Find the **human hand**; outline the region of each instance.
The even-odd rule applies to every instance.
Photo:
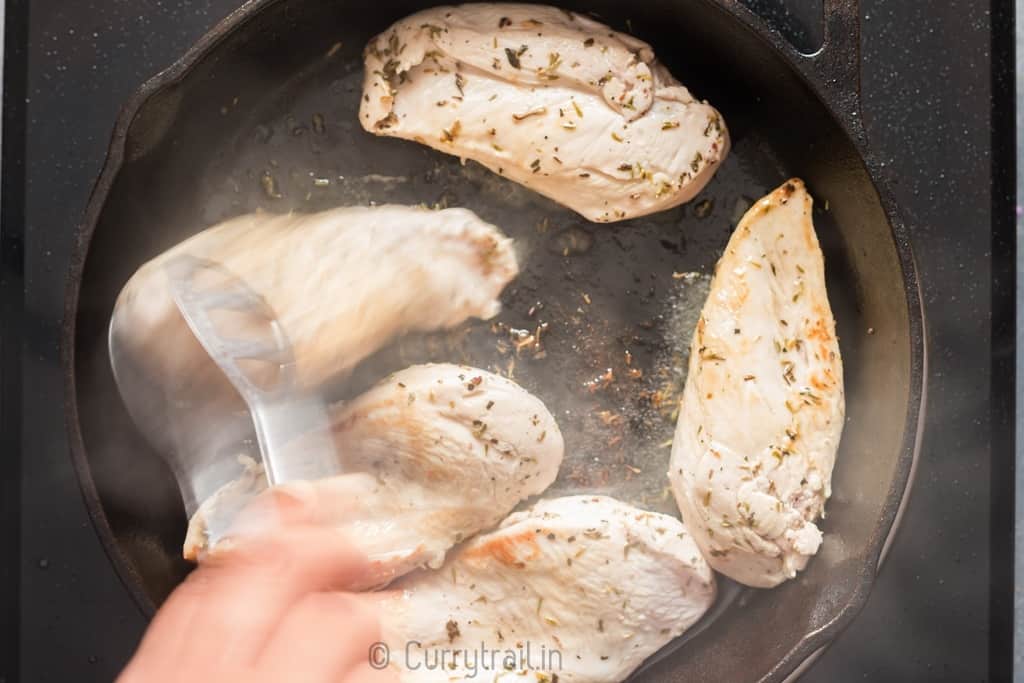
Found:
[[[368,657],[369,647],[380,638],[380,626],[371,598],[336,590],[340,586],[356,584],[368,570],[368,564],[336,530],[317,523],[306,501],[273,489],[259,498],[241,518],[226,547],[207,559],[171,594],[151,623],[135,655],[116,683],[235,683],[381,683],[395,680],[395,674],[371,668]]]

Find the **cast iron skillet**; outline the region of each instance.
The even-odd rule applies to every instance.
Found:
[[[426,4],[412,1],[250,0],[207,35],[175,65],[146,84],[126,106],[117,123],[107,162],[91,198],[72,262],[62,335],[72,453],[94,522],[116,568],[144,611],[150,614],[190,569],[180,556],[185,520],[172,475],[131,424],[114,384],[107,357],[106,331],[115,296],[135,269],[162,250],[223,218],[248,210],[316,210],[347,202],[445,203],[468,206],[528,246],[530,256],[521,278],[505,293],[503,321],[518,327],[531,322],[526,311],[541,299],[552,325],[546,362],[522,362],[515,378],[544,399],[560,419],[570,453],[609,443],[589,415],[633,400],[636,429],[618,467],[658,465],[652,443],[672,425],[641,429],[650,417],[642,398],[618,387],[578,409],[578,379],[632,350],[638,366],[653,370],[663,359],[675,312],[700,304],[699,297],[672,288],[672,271],[711,271],[744,205],[794,175],[804,179],[816,200],[815,223],[822,243],[845,367],[848,418],[838,459],[822,550],[799,578],[769,592],[727,586],[728,602],[681,648],[665,648],[636,677],[672,681],[781,681],[847,625],[864,604],[911,480],[924,395],[924,324],[909,237],[872,155],[859,118],[859,9],[856,0],[826,0],[825,42],[816,55],[801,55],[736,0],[650,0],[634,3],[561,1],[565,8],[598,13],[607,23],[645,38],[682,82],[723,111],[735,144],[730,158],[702,195],[688,206],[624,224],[599,227],[478,168],[404,141],[375,138],[362,132],[355,117],[362,48],[371,36]],[[366,380],[404,363],[454,353],[450,347],[424,344],[387,349],[368,365]],[[480,366],[495,363],[486,325],[469,325],[459,354]],[[608,490],[609,472],[575,468],[565,489]],[[585,330],[567,324],[583,291],[593,299]],[[565,242],[590,245],[579,255],[563,256]],[[671,504],[632,491],[654,508]],[[611,469],[611,480],[626,480],[625,469]]]

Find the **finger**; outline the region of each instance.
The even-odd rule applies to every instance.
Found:
[[[195,660],[215,663],[251,660],[293,603],[307,593],[335,589],[358,582],[367,570],[366,561],[338,531],[324,526],[282,526],[276,531],[259,537],[241,538],[231,547],[212,555],[174,592],[144,642],[142,652],[156,651],[166,657],[187,656]]]
[[[188,642],[193,636],[189,631],[200,605],[197,600],[185,599],[179,595],[180,588],[170,595],[153,618],[128,665],[116,683],[141,683],[152,678],[148,674],[139,672],[158,672],[162,673],[176,670],[182,656],[187,654]]]
[[[289,531],[286,537],[272,537],[255,544],[246,544],[216,559],[211,566],[200,568],[195,579],[188,582],[196,585],[192,597],[202,604],[193,614],[192,652],[206,653],[211,661],[250,661],[258,652],[279,622],[296,601],[311,592],[335,590],[355,582],[366,570],[365,561],[355,555],[343,537],[335,531],[316,527],[300,527]]]
[[[179,588],[171,595],[154,619],[133,659],[155,663],[158,670],[175,670],[183,657],[217,660],[224,656],[244,656],[258,646],[254,643],[267,635],[289,602],[306,592],[332,588],[342,588],[359,583],[367,571],[364,559],[342,535],[327,526],[310,526],[305,523],[323,519],[323,498],[313,485],[294,484],[265,492],[242,513],[232,539],[224,539]],[[247,644],[238,653],[232,654],[239,640]]]
[[[376,480],[365,474],[351,474],[333,477],[313,482],[297,481],[277,486],[266,491],[247,507],[233,526],[232,534],[249,535],[258,535],[281,525],[308,524],[340,525],[360,518],[361,505],[367,494],[378,486]]]
[[[179,661],[190,656],[190,643],[203,635],[201,630],[197,633],[194,629],[198,620],[197,615],[217,591],[217,585],[240,564],[259,564],[259,550],[266,550],[266,546],[240,547],[240,540],[223,538],[214,552],[203,556],[200,565],[167,598],[150,623],[123,676],[133,680],[131,674],[141,666],[148,671],[174,671]],[[297,520],[302,518],[295,512],[288,516],[274,512],[271,506],[279,506],[283,512],[291,506],[299,508],[298,503],[276,493],[270,496],[271,502],[261,501],[259,509],[253,513],[263,520],[274,520],[273,524],[265,522],[259,525],[267,535],[283,532],[289,516]],[[259,541],[253,537],[252,542],[257,545]]]
[[[240,513],[225,536],[229,540],[236,541],[274,534],[290,527],[310,525],[323,521],[320,509],[324,504],[321,499],[319,483],[297,481],[265,490],[246,506]]]
[[[308,594],[295,604],[280,623],[257,660],[257,669],[279,672],[296,680],[336,683],[346,672],[367,660],[370,645],[380,640],[380,624],[376,611],[356,595],[338,592]]]

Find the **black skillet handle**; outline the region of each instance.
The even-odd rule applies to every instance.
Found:
[[[819,93],[857,139],[862,142],[860,69],[861,63],[860,51],[861,29],[860,0],[824,0],[824,38],[821,48],[813,54],[803,54],[775,30],[770,29],[761,17],[740,0],[718,0],[721,4],[747,23],[755,31],[768,38]]]
[[[812,55],[799,55],[800,68],[808,78],[833,100],[834,107],[846,116],[859,119],[861,103],[861,25],[860,0],[824,0],[824,41],[818,52]]]

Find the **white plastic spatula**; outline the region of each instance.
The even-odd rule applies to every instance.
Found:
[[[251,413],[268,482],[272,486],[296,480],[311,480],[339,474],[339,468],[324,399],[314,388],[300,387],[296,377],[294,352],[286,334],[265,298],[220,264],[186,254],[170,260],[166,265],[170,292],[180,312],[196,338],[245,401]]]
[[[149,353],[191,353],[195,351],[161,346],[158,331],[140,330],[118,301],[110,320],[109,353],[115,380],[127,410],[141,432],[165,458],[177,481],[187,517],[191,518],[201,505],[243,474],[240,462],[260,458],[269,485],[331,476],[340,472],[326,406],[318,388],[301,386],[296,378],[294,348],[264,297],[218,263],[187,254],[165,264],[169,292],[194,337],[211,360],[195,369],[197,373],[222,373],[226,381],[210,383],[199,377],[177,377],[161,381],[146,370],[146,361],[131,351],[141,338],[154,340],[146,345]],[[233,514],[212,512],[206,516],[206,533],[213,544],[229,530]]]

